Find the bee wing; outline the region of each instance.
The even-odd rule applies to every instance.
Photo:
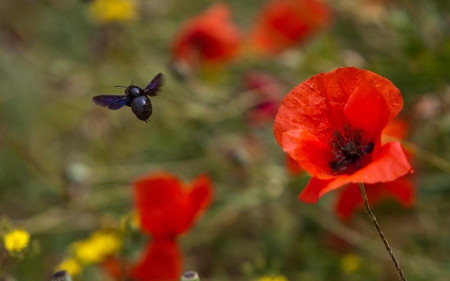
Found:
[[[163,84],[163,75],[162,73],[158,73],[147,86],[143,90],[146,95],[152,96],[156,96],[158,93],[158,92]]]
[[[125,95],[100,95],[92,97],[92,101],[96,104],[105,107],[106,107],[112,110],[116,110],[121,108],[126,105],[127,101],[127,96]]]

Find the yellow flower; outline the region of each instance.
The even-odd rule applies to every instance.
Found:
[[[263,276],[258,279],[258,281],[287,281],[287,279],[283,276]]]
[[[69,275],[73,276],[77,275],[81,272],[82,268],[81,264],[75,259],[73,258],[66,258],[57,266],[56,270],[66,270],[69,274]]]
[[[10,253],[14,253],[19,252],[21,251],[27,247],[29,243],[30,237],[29,233],[23,230],[19,229],[15,229],[7,233],[4,237],[4,243],[5,247]]]
[[[109,255],[117,253],[120,249],[122,245],[122,239],[121,235],[117,232],[116,231],[100,230],[91,235],[90,239],[91,243],[95,243],[100,250],[103,255]]]
[[[97,248],[95,244],[89,243],[91,242],[87,240],[85,241],[80,241],[76,242],[72,245],[75,257],[81,262],[84,264],[88,264],[97,263],[101,261],[101,256],[99,255],[99,251],[98,246]]]
[[[350,274],[356,272],[361,266],[361,260],[357,255],[353,254],[346,254],[341,260],[341,267],[342,271],[348,274]]]
[[[136,6],[134,0],[95,0],[89,5],[90,13],[92,17],[95,21],[103,23],[107,22],[122,21],[127,21],[132,19],[136,17]]]
[[[104,230],[100,230],[92,234],[88,239],[74,243],[73,248],[74,254],[77,259],[84,264],[98,263],[102,261],[109,255],[115,254],[119,251],[122,244],[121,236],[117,232]]]

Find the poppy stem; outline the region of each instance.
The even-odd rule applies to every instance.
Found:
[[[401,268],[399,263],[393,253],[388,241],[387,240],[381,229],[375,216],[370,208],[364,186],[364,183],[359,183],[366,211],[367,212],[384,244],[386,249],[392,260],[395,266],[400,277],[403,281],[407,281],[407,280]]]

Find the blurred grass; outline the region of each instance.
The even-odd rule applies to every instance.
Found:
[[[408,141],[449,163],[450,109],[449,80],[450,50],[448,1],[328,1],[335,13],[333,25],[314,39],[273,59],[245,59],[228,67],[221,76],[205,78],[200,76],[185,85],[172,77],[167,67],[170,60],[170,44],[179,25],[187,18],[206,8],[211,1],[142,1],[139,19],[129,23],[104,26],[95,25],[87,15],[87,2],[71,0],[66,1],[2,0],[0,7],[0,214],[7,216],[16,224],[25,226],[40,245],[41,253],[25,258],[10,269],[17,280],[46,280],[71,243],[83,238],[109,220],[117,219],[132,208],[130,184],[137,175],[164,169],[189,181],[201,172],[208,172],[213,179],[216,191],[215,203],[193,230],[182,239],[186,268],[198,270],[203,280],[246,280],[273,272],[281,273],[293,280],[396,280],[394,269],[367,217],[361,211],[349,225],[340,223],[332,214],[333,193],[325,196],[317,205],[307,205],[298,201],[297,196],[308,180],[306,175],[293,180],[285,171],[282,152],[273,138],[271,124],[257,130],[248,128],[244,123],[244,112],[253,105],[243,89],[241,77],[246,70],[257,69],[272,74],[281,81],[286,92],[311,75],[345,65],[354,65],[374,71],[392,81],[402,92],[405,102],[402,116],[409,120],[411,133]],[[373,209],[397,254],[409,280],[448,280],[450,276],[449,260],[450,239],[448,235],[450,191],[448,172],[427,162],[427,157],[415,159],[417,202],[413,210],[403,210],[396,204],[389,202]],[[128,85],[134,76],[136,85],[144,86],[159,71],[167,75],[161,95],[152,99],[154,112],[148,124],[137,120],[128,108],[112,112],[92,104],[91,97],[100,94],[122,94],[123,90],[113,85]],[[230,1],[236,23],[248,28],[261,5],[260,1]],[[343,253],[354,252],[362,259],[362,266],[356,273],[345,274],[339,266]],[[244,144],[247,134],[255,135],[261,148],[252,154]],[[90,267],[81,280],[98,280],[100,271]],[[70,168],[78,163],[87,170],[77,177]],[[368,2],[381,4],[382,13],[375,15]],[[140,252],[143,240],[132,244],[135,255]],[[230,153],[245,157],[243,163],[229,158]],[[429,111],[422,103],[431,101],[433,105]]]

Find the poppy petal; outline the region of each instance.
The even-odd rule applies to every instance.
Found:
[[[224,3],[217,3],[209,8],[199,15],[188,20],[181,28],[173,44],[173,55],[175,60],[180,61],[184,61],[190,65],[203,62],[215,63],[219,63],[227,61],[235,57],[239,49],[240,39],[240,30],[230,21],[231,11],[230,7]]]
[[[307,185],[300,194],[299,197],[303,202],[312,204],[317,203],[318,199],[323,195],[328,192],[332,190],[340,187],[346,184],[351,182],[351,176],[347,175],[342,175],[333,179],[322,180],[315,177],[311,178]]]
[[[190,227],[200,211],[207,207],[211,201],[212,193],[211,183],[208,177],[204,175],[196,179],[192,185],[191,189],[184,188],[178,179],[170,174],[162,173],[158,173],[138,179],[134,184],[135,202],[139,216],[142,229],[155,237],[172,237],[183,233]]]
[[[330,12],[329,7],[316,0],[272,0],[266,4],[259,15],[248,37],[250,45],[260,52],[270,54],[276,54],[301,42],[309,37],[320,28],[330,22]]]
[[[299,165],[311,175],[323,179],[327,179],[335,177],[329,174],[330,168],[329,169],[330,148],[327,143],[320,141],[317,137],[310,133],[300,129],[298,130],[293,130],[286,132],[283,136],[282,146],[284,151],[292,158],[299,163]]]
[[[361,86],[366,85],[372,87],[384,97],[388,110],[387,124],[398,115],[403,106],[403,100],[399,90],[387,79],[369,71],[351,67],[344,68],[339,68],[327,73],[320,73],[304,81],[291,90],[284,99],[280,107],[274,122],[274,134],[279,144],[281,145],[284,132],[301,128],[314,134],[322,141],[327,142],[336,129],[342,129],[343,125],[349,122],[344,114],[344,107],[353,93]],[[365,118],[364,114],[358,118]],[[377,112],[374,116],[378,116]]]
[[[185,218],[188,206],[187,197],[178,179],[169,174],[163,173],[149,175],[137,180],[134,185],[135,201],[140,220],[140,224],[143,230],[155,236],[173,236],[178,234],[180,228],[184,228],[186,218]]]
[[[388,182],[393,181],[402,176],[413,171],[407,159],[404,151],[399,142],[390,142],[383,146],[380,151],[367,166],[363,167],[355,173],[350,175],[341,175],[331,180],[321,180],[314,178],[312,178],[300,195],[301,200],[307,203],[316,203],[321,196],[330,191],[338,188],[348,183],[362,183],[372,184],[380,182]]]
[[[406,121],[401,119],[395,119],[383,130],[382,135],[387,137],[393,137],[399,139],[405,139],[406,136],[408,131],[408,127]]]
[[[178,246],[174,240],[155,240],[147,246],[143,254],[137,263],[132,269],[130,274],[133,280],[146,281],[173,281],[178,280],[182,272],[182,258]]]
[[[380,201],[382,200],[383,196],[387,196],[392,197],[400,202],[405,207],[409,207],[413,204],[415,192],[413,183],[409,178],[404,176],[394,181],[390,182],[374,184],[366,184],[365,187],[366,192],[369,203],[372,207]],[[364,203],[361,194],[360,188],[358,184],[350,184],[342,189],[337,198],[334,210],[337,215],[344,221],[348,221],[358,207],[364,207]]]
[[[344,221],[349,221],[355,211],[359,207],[364,207],[364,204],[359,184],[352,183],[342,189],[337,198],[334,210],[338,217]],[[372,206],[379,200],[383,193],[384,186],[381,184],[376,184],[370,185],[365,185],[365,189],[370,205]]]
[[[404,207],[411,207],[415,200],[415,186],[413,182],[407,177],[402,177],[392,182],[388,182],[384,184],[387,192],[392,196],[398,200]]]
[[[335,204],[334,211],[342,221],[348,221],[351,217],[353,213],[357,206],[359,206],[362,201],[361,191],[358,184],[351,184],[346,187],[342,188],[341,192],[339,194]]]
[[[365,84],[357,88],[350,96],[344,108],[344,113],[351,125],[355,128],[361,129],[365,132],[365,136],[368,140],[376,143],[384,127],[386,127],[389,116],[389,109],[383,96],[372,86]]]
[[[285,160],[288,172],[293,176],[297,176],[301,174],[303,171],[303,170],[297,161],[291,157],[287,154],[286,153]]]
[[[311,178],[307,185],[300,194],[299,197],[300,200],[306,203],[315,203],[317,202],[320,195],[322,189],[326,188],[331,181],[332,180],[322,180],[315,177]]]
[[[213,193],[211,182],[209,178],[205,175],[202,175],[195,179],[195,180],[192,184],[191,190],[189,193],[190,209],[191,215],[189,216],[193,219],[189,223],[189,226],[195,218],[199,215],[201,211],[208,207],[212,199]]]
[[[120,262],[118,258],[114,257],[108,257],[100,264],[101,268],[110,276],[115,280],[120,280],[121,274],[122,274],[122,270]],[[125,265],[125,269],[126,271],[126,267],[129,265]]]
[[[371,184],[379,182],[388,182],[393,181],[406,174],[412,172],[412,169],[401,144],[398,142],[389,142],[382,146],[380,152],[373,157],[372,161],[366,166],[359,170],[354,174],[352,176],[351,182],[357,183],[362,182]]]
[[[285,132],[292,130],[301,129],[316,135],[321,141],[325,141],[330,138],[335,129],[334,122],[338,122],[338,119],[342,119],[343,113],[341,117],[334,115],[334,113],[339,114],[331,106],[328,101],[332,99],[324,89],[328,87],[323,82],[327,80],[322,78],[323,74],[318,74],[301,83],[291,90],[283,100],[274,121],[274,133],[278,142],[282,147],[282,139]],[[339,105],[335,100],[335,107],[343,106],[346,96],[336,98],[341,101]],[[333,92],[334,96],[345,95],[338,91]],[[333,79],[334,75],[329,78]],[[334,88],[339,88],[334,86]]]

